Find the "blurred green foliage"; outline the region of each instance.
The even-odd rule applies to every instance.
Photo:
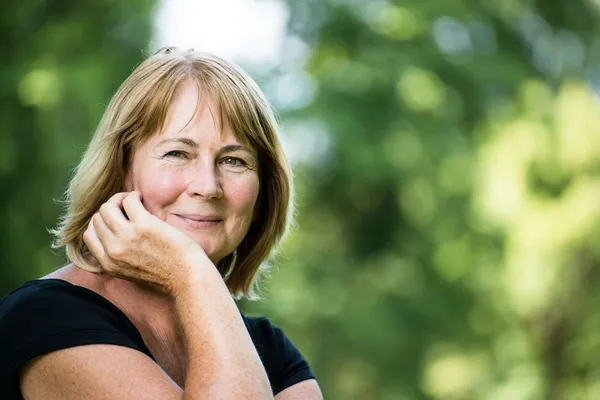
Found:
[[[53,254],[50,250],[50,236],[46,230],[54,227],[61,208],[54,200],[61,198],[68,182],[70,171],[77,163],[112,94],[143,57],[152,33],[152,8],[155,1],[137,0],[120,1],[110,0],[75,2],[64,0],[28,0],[4,3],[0,15],[0,35],[5,43],[0,60],[0,206],[2,225],[0,232],[1,259],[0,266],[0,293],[4,293],[26,280],[38,277],[57,267],[63,259],[62,254]]]
[[[327,399],[600,399],[600,315],[595,306],[600,295],[600,224],[600,35],[600,2],[579,0],[420,0],[391,2],[376,0],[289,0],[289,29],[280,66],[255,74],[281,115],[284,139],[295,160],[298,226],[283,245],[270,278],[264,284],[264,301],[241,304],[250,314],[265,314],[281,325],[310,361]],[[59,197],[111,93],[144,55],[151,34],[151,3],[142,1],[53,2],[28,0],[5,5],[0,31],[10,44],[0,59],[0,176],[2,211],[0,293],[50,270],[61,262],[49,250],[50,239],[45,229],[54,225],[59,208],[51,199]]]

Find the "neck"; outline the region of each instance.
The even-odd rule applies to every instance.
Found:
[[[120,309],[131,321],[136,327],[140,333],[144,342],[158,363],[179,385],[183,387],[186,372],[185,361],[185,341],[181,327],[175,311],[173,301],[165,295],[151,288],[126,280],[110,277],[104,282],[104,295]]]
[[[134,324],[139,329],[156,336],[163,332],[173,331],[176,325],[173,303],[167,296],[149,287],[136,283],[102,274],[92,273],[70,264],[46,276],[48,278],[54,278],[63,279],[80,286],[85,287],[96,292],[104,297],[120,309]]]
[[[176,320],[175,312],[173,302],[169,297],[152,288],[133,282],[113,277],[109,277],[104,282],[104,295],[109,299],[129,317],[135,325],[162,329],[173,328],[175,324]]]

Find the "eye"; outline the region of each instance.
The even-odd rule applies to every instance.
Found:
[[[246,161],[242,160],[241,158],[233,157],[226,157],[223,159],[223,163],[229,165],[236,167],[239,166],[243,165],[245,166],[246,165]]]
[[[225,165],[227,167],[235,169],[244,169],[248,167],[248,164],[242,159],[237,157],[227,156],[229,157],[225,157],[221,160],[221,164]]]
[[[187,157],[187,154],[185,152],[177,150],[173,150],[166,153],[165,153],[164,157],[173,158],[183,158]]]

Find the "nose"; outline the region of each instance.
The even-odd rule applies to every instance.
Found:
[[[195,198],[214,199],[218,199],[223,196],[223,192],[220,181],[220,178],[212,160],[204,160],[198,163],[198,165],[188,171],[187,182],[187,190],[189,195]]]

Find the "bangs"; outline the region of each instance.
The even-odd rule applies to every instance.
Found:
[[[222,129],[224,119],[228,122],[236,138],[242,143],[258,150],[270,148],[270,126],[276,126],[274,119],[268,117],[271,113],[268,104],[262,95],[259,89],[251,86],[252,80],[241,71],[233,68],[229,65],[221,64],[219,60],[209,60],[211,63],[193,63],[193,79],[197,80],[199,87],[199,92],[211,97],[218,109],[216,113],[218,126]]]
[[[198,95],[196,110],[201,107],[205,96],[213,101],[218,110],[210,110],[216,125],[222,133],[224,120],[229,123],[235,136],[240,142],[257,150],[270,148],[272,139],[270,130],[277,125],[272,115],[271,109],[259,88],[249,76],[239,68],[216,57],[188,53],[183,56],[165,55],[161,54],[154,56],[142,63],[124,86],[130,89],[122,93],[123,101],[116,101],[123,109],[114,111],[121,115],[119,127],[115,133],[125,140],[122,144],[130,149],[163,130],[172,103],[182,85],[187,82],[197,85]],[[186,125],[193,119],[193,114]]]
[[[123,136],[131,138],[130,145],[135,146],[163,130],[171,104],[182,84],[189,78],[189,74],[184,65],[177,63],[172,63],[173,65],[161,74],[154,77],[146,90],[142,90],[139,97],[139,103],[131,111],[131,123],[127,124],[126,129],[131,134]]]

